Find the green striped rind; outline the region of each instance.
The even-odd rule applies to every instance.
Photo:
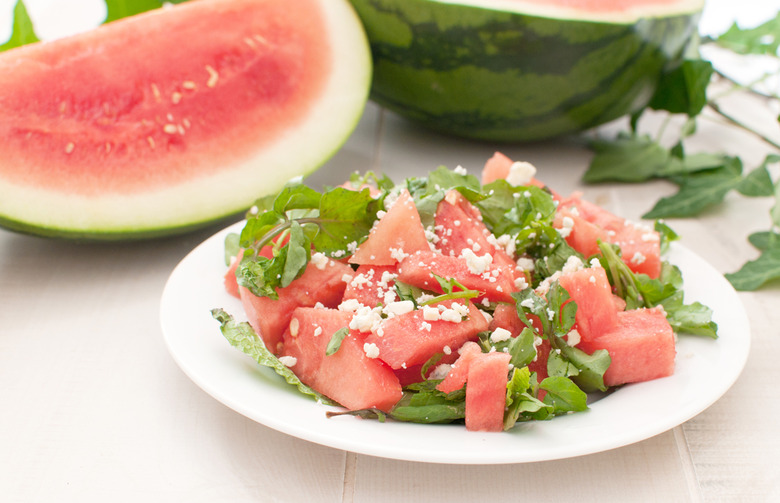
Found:
[[[431,0],[351,0],[363,22],[371,43],[374,67],[371,96],[374,101],[403,116],[445,133],[486,140],[511,141],[537,140],[585,130],[641,109],[650,100],[662,69],[679,59],[696,27],[697,13],[632,21],[627,24],[547,18],[462,5],[446,4]]]

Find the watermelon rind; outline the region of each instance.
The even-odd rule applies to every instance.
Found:
[[[213,150],[208,159],[214,166],[213,171],[176,178],[170,183],[154,183],[142,189],[125,190],[121,187],[104,187],[90,180],[90,170],[99,169],[95,162],[85,166],[79,182],[87,189],[74,191],[30,182],[21,183],[7,172],[25,173],[25,164],[4,166],[4,140],[0,137],[0,226],[22,233],[80,240],[135,240],[187,232],[235,217],[250,207],[257,198],[276,192],[292,178],[309,174],[318,169],[340,149],[357,125],[368,99],[371,75],[371,58],[365,33],[354,10],[347,0],[314,0],[322,14],[332,52],[331,70],[319,93],[303,116],[274,134],[271,140],[260,142],[249,154],[239,158],[230,151],[231,144],[220,147],[220,138],[211,139]],[[111,30],[121,23],[133,23],[140,28],[152,17],[175,16],[178,9],[202,8],[207,16],[209,4],[227,3],[233,0],[200,0],[149,12],[111,23],[73,37],[94,37],[95,42],[100,42],[104,30]],[[38,44],[34,44],[0,53],[0,68],[8,69],[22,52]],[[167,159],[142,167],[150,173],[170,167]],[[186,43],[176,51],[180,58],[198,57],[187,53]],[[0,119],[0,129],[12,130],[14,125]],[[144,33],[144,35],[166,37],[165,33]],[[61,40],[45,42],[53,49]],[[295,19],[294,6],[290,4],[291,18]],[[283,4],[288,0],[269,0]],[[86,89],[85,93],[95,93],[95,89]],[[240,127],[253,128],[251,122]]]
[[[652,96],[663,71],[677,64],[695,34],[703,0],[664,1],[654,6],[633,6],[621,11],[595,11],[551,6],[548,2],[508,0],[351,0],[362,20],[371,43],[374,69],[371,99],[401,116],[438,131],[462,137],[494,141],[535,141],[580,132],[642,109]]]

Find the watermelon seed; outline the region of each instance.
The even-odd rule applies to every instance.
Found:
[[[209,65],[206,65],[205,69],[209,74],[209,78],[206,85],[211,88],[215,87],[219,78],[219,75],[215,69]]]
[[[75,147],[75,145],[73,142],[69,142],[65,147],[65,152],[66,154],[70,154],[74,151]]]

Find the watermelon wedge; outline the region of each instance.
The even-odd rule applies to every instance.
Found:
[[[149,237],[186,231],[246,210],[256,198],[279,190],[290,178],[312,172],[334,154],[356,126],[367,99],[371,73],[370,55],[362,26],[347,0],[201,0],[138,14],[68,38],[14,48],[0,55],[0,224],[14,230],[50,236],[107,240]]]
[[[366,27],[375,63],[371,99],[397,113],[432,129],[459,136],[502,141],[528,141],[578,132],[641,109],[650,100],[664,67],[679,61],[688,42],[695,34],[702,0],[351,0]]]

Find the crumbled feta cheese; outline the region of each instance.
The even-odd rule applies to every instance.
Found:
[[[492,263],[493,258],[490,254],[486,254],[480,257],[475,254],[471,249],[465,248],[461,252],[460,257],[466,260],[467,266],[469,270],[472,274],[479,275],[484,273]]]
[[[313,334],[315,337],[321,335],[323,331],[322,327],[318,326],[317,326],[314,331]]]
[[[452,365],[444,363],[437,365],[429,375],[429,379],[437,380],[446,378],[449,373],[450,373],[452,369]]]
[[[508,340],[511,338],[511,332],[503,328],[497,327],[490,335],[490,342],[496,343]]]
[[[523,290],[527,288],[529,286],[526,280],[523,276],[518,276],[514,281],[514,286],[519,290]]]
[[[403,251],[403,249],[399,248],[390,248],[390,252],[391,258],[392,258],[398,262],[402,262],[407,256],[408,258],[408,254]]]
[[[458,312],[453,309],[445,309],[441,314],[441,320],[449,322],[458,323],[462,322],[462,317]]]
[[[534,165],[527,162],[514,162],[511,166],[508,174],[506,178],[506,181],[515,186],[527,185],[536,174],[537,170]]]
[[[374,359],[378,357],[380,352],[378,346],[374,343],[364,343],[363,349],[367,357]]]
[[[629,261],[633,264],[638,265],[639,265],[645,262],[646,260],[646,256],[639,252],[636,252]]]
[[[421,323],[420,328],[421,331],[426,331],[430,332],[432,328],[432,325],[429,323],[424,321],[424,322]]]
[[[414,310],[414,303],[410,300],[403,301],[399,301],[386,304],[384,308],[384,312],[389,315],[399,315],[404,314],[410,312]]]
[[[583,263],[581,259],[574,255],[568,256],[568,258],[562,269],[562,273],[565,274],[575,272],[583,268]]]
[[[535,268],[535,264],[533,260],[529,258],[523,257],[519,257],[516,262],[518,267],[519,268],[524,271],[533,271]]]
[[[287,367],[294,367],[297,362],[297,358],[290,356],[282,356],[278,358],[281,363]]]
[[[423,319],[427,321],[436,321],[440,319],[440,312],[437,308],[429,306],[423,306]]]
[[[359,308],[364,307],[357,299],[347,299],[340,303],[338,307],[338,310],[346,312],[356,312]]]
[[[329,261],[328,257],[320,252],[312,254],[310,262],[319,270],[324,270]]]
[[[442,350],[445,355],[449,355],[452,353],[452,349],[449,347],[451,346],[445,345]]]
[[[567,344],[570,346],[576,346],[581,341],[581,337],[579,333],[576,329],[572,329],[567,335]]]
[[[556,229],[562,238],[567,238],[571,233],[574,226],[574,221],[570,216],[565,216],[562,220],[562,228]]]
[[[463,167],[460,165],[459,165],[453,170],[455,174],[461,175],[463,176],[467,175],[467,170]]]

